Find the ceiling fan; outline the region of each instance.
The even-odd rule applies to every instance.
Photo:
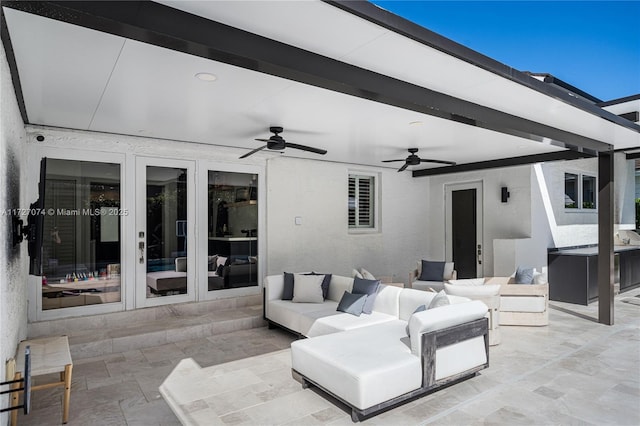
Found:
[[[429,159],[421,159],[416,153],[418,152],[418,148],[409,148],[408,150],[410,154],[406,159],[385,160],[381,162],[393,162],[404,161],[405,163],[397,172],[401,172],[405,170],[408,166],[413,166],[421,164],[419,163],[427,162],[448,165],[456,165],[456,162],[450,161],[439,160]]]
[[[255,140],[268,143],[265,145],[255,149],[239,157],[241,159],[245,158],[253,154],[266,148],[270,150],[282,151],[286,148],[291,148],[310,152],[323,155],[328,152],[325,150],[298,144],[286,142],[287,141],[278,134],[283,132],[283,127],[277,126],[272,126],[269,130],[274,134],[268,139],[255,139]]]

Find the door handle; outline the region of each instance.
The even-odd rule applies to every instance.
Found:
[[[482,263],[482,248],[480,244],[478,244],[477,247],[477,261],[480,266]]]
[[[144,241],[140,241],[139,243],[139,247],[140,253],[139,263],[142,264],[144,263],[144,251],[145,245]]]

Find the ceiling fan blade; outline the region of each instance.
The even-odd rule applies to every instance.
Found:
[[[314,153],[323,155],[327,153],[327,151],[325,150],[297,144],[293,143],[285,142],[285,147],[297,149]]]
[[[398,159],[394,160],[382,160],[383,163],[391,162],[406,161],[405,159]]]
[[[458,163],[451,161],[438,160],[430,159],[421,159],[420,162],[427,162],[440,164],[449,165],[455,165]]]
[[[264,139],[258,138],[254,140],[264,142],[270,142],[270,140],[268,139]]]
[[[263,146],[258,148],[257,148],[245,154],[238,158],[241,159],[242,159],[254,154],[255,153],[264,149],[268,146],[266,145]]]
[[[403,171],[407,168],[409,164],[405,163],[399,170],[398,168],[398,172],[402,172]]]

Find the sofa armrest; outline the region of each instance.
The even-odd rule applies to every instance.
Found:
[[[408,288],[412,288],[412,283],[419,277],[418,270],[417,268],[412,270],[409,273],[409,281]]]
[[[265,277],[264,281],[265,297],[265,301],[277,300],[281,300],[283,295],[284,285],[284,277],[281,273],[280,275],[273,275]]]
[[[487,307],[482,301],[471,301],[467,303],[459,303],[447,305],[413,314],[409,320],[409,326],[411,346],[411,350],[414,355],[419,356],[422,354],[422,339],[421,335],[428,332],[440,330],[483,318],[489,312]]]
[[[513,278],[511,277],[489,277],[485,278],[485,284],[495,284],[504,285],[513,283]]]
[[[548,283],[540,284],[501,284],[500,296],[543,296],[548,297],[549,290],[548,289]]]

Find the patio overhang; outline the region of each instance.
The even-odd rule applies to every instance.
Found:
[[[290,7],[309,11],[306,15],[279,14],[279,26],[262,25],[263,15],[271,11],[260,1],[244,14],[236,13],[243,2],[51,1],[2,1],[2,40],[8,57],[17,98],[25,123],[133,135],[144,130],[144,136],[245,148],[249,138],[261,136],[268,126],[302,122],[310,145],[324,144],[329,152],[326,160],[382,167],[381,160],[422,143],[443,159],[458,161],[458,166],[413,171],[414,177],[594,156],[599,156],[600,208],[600,304],[612,307],[613,214],[606,213],[612,209],[613,151],[640,146],[640,126],[564,90],[542,82],[363,1],[297,2]],[[156,59],[173,72],[188,60],[195,66],[208,65],[227,76],[225,97],[207,96],[201,86],[194,88],[175,77],[149,84],[141,78],[154,78],[145,67]],[[53,58],[68,57],[102,74],[104,78],[91,86],[91,91],[73,87],[73,60],[54,67],[32,56],[34,46]],[[406,129],[409,122],[419,120],[428,124],[429,136],[442,141],[443,147],[430,146]],[[199,116],[197,123],[163,120],[167,117],[181,117],[186,105],[216,112]],[[110,49],[112,57],[92,46],[67,46],[59,40],[80,40],[84,37],[94,37]],[[82,99],[92,111],[82,120],[64,108]],[[68,91],[36,93],[24,89],[40,85],[45,88],[70,87]],[[342,49],[330,32],[353,35]],[[601,322],[613,323],[613,312],[601,311]],[[316,24],[324,19],[335,19],[331,29]],[[134,116],[144,106],[144,120]],[[329,137],[326,133],[327,122],[334,124]],[[50,41],[56,52],[47,52]],[[299,33],[287,30],[287,26],[295,27]],[[129,83],[141,93],[129,89]]]

